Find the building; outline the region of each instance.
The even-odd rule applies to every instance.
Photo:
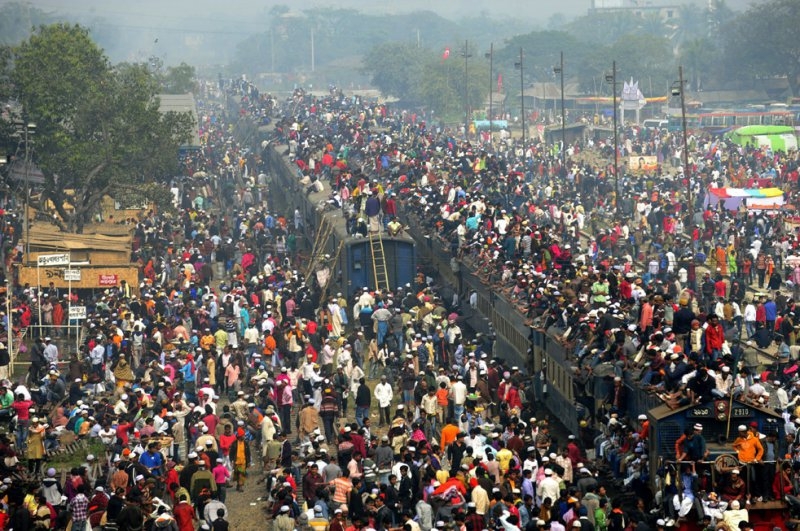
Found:
[[[592,0],[591,5],[588,11],[588,15],[592,15],[617,12],[619,13],[626,12],[642,18],[658,13],[660,19],[666,23],[676,19],[680,8],[677,4],[673,4],[669,2],[663,2],[647,0]]]

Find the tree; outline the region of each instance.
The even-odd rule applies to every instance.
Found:
[[[667,28],[659,12],[654,13],[649,13],[641,17],[638,30],[642,33],[663,38],[667,33]]]
[[[189,114],[159,113],[157,95],[160,86],[146,65],[120,65],[112,67],[101,50],[91,39],[86,29],[76,25],[57,24],[41,27],[14,51],[14,64],[11,76],[15,93],[22,106],[24,120],[37,123],[34,158],[45,176],[43,196],[50,199],[67,228],[81,232],[104,195],[119,196],[131,188],[139,189],[165,175],[172,174],[178,167],[177,152],[180,145],[188,140],[192,125]],[[64,207],[65,202],[73,206],[71,213]]]
[[[630,33],[640,26],[641,18],[629,11],[613,12],[598,12],[578,18],[566,26],[566,30],[575,38],[594,45],[610,45],[626,34]]]
[[[42,24],[49,22],[53,18],[43,11],[30,5],[30,3],[11,2],[0,7],[0,44],[7,45],[16,45],[28,37],[35,28]]]
[[[676,52],[680,51],[684,44],[696,39],[707,36],[708,28],[708,10],[702,11],[698,6],[690,4],[684,4],[678,8],[676,16],[671,22],[669,26],[671,31],[670,38],[673,48]],[[701,12],[705,16],[700,16]]]
[[[430,59],[431,52],[417,47],[411,43],[397,42],[391,42],[374,47],[366,56],[363,61],[364,66],[363,71],[371,76],[372,83],[386,96],[393,96],[405,101],[415,102],[417,98],[415,91],[422,78],[426,60]]]
[[[195,68],[183,62],[179,65],[174,67],[168,67],[160,79],[161,85],[161,89],[164,93],[171,94],[195,93],[197,88]]]
[[[697,91],[703,88],[704,80],[715,68],[715,58],[718,52],[713,42],[709,39],[696,39],[685,43],[681,50],[680,61],[686,68],[689,85],[691,90]]]
[[[660,37],[632,34],[621,37],[610,49],[610,56],[616,58],[618,70],[617,80],[633,79],[642,81],[647,80],[647,84],[640,83],[640,86],[666,87],[674,77],[675,65],[669,41],[666,37]],[[642,91],[648,93],[647,89]]]
[[[724,63],[731,77],[741,77],[742,73],[754,76],[787,76],[794,95],[800,90],[800,41],[792,36],[797,22],[800,18],[800,3],[795,0],[773,0],[767,3],[752,6],[749,10],[735,18],[724,31]]]

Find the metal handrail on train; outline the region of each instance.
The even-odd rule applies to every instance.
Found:
[[[671,465],[675,467],[675,478],[672,483],[679,481],[682,466],[688,464],[694,467],[701,465],[709,471],[711,476],[711,484],[716,487],[719,481],[717,474],[730,474],[734,469],[739,470],[739,475],[745,480],[745,491],[748,498],[747,503],[752,503],[749,499],[753,494],[751,490],[751,483],[754,479],[751,471],[754,466],[772,465],[778,474],[784,463],[793,461],[785,459],[780,459],[743,463],[733,454],[723,454],[712,460],[689,461],[659,458],[659,471]],[[768,498],[772,498],[772,484],[768,484]],[[783,477],[780,475],[780,482],[781,492],[783,492]],[[666,482],[662,482],[663,490],[667,487]],[[781,495],[776,501],[784,501]]]

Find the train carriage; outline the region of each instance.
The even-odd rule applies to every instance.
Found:
[[[313,245],[306,258],[303,270],[309,272],[308,277],[314,276],[319,285],[331,292],[340,291],[348,298],[365,287],[371,289],[392,289],[413,283],[416,273],[416,245],[414,240],[405,230],[392,237],[385,230],[380,233],[371,233],[365,236],[351,234],[347,229],[347,221],[342,209],[329,204],[330,189],[328,183],[322,183],[323,190],[309,189],[300,184],[300,173],[276,149],[270,148],[267,152],[269,169],[274,181],[270,190],[275,200],[287,212],[299,211],[302,221],[302,231],[305,239]]]

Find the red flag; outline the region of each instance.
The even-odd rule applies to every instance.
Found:
[[[442,61],[443,61],[449,58],[450,54],[450,48],[448,47],[446,47],[443,53],[442,57]]]
[[[497,87],[497,91],[498,93],[502,93],[503,91],[503,81],[502,74],[498,74]]]

